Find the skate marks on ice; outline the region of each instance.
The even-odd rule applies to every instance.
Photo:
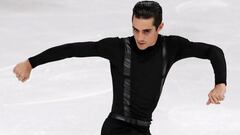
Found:
[[[104,94],[111,92],[111,90],[104,90],[106,91],[94,92],[87,94],[73,97],[69,97],[61,98],[46,100],[40,101],[27,102],[17,103],[7,104],[3,104],[5,108],[6,107],[20,105],[30,105],[41,104],[52,103],[57,102],[61,102],[75,100],[83,99],[96,96]]]
[[[5,107],[7,107],[19,105],[27,105],[42,104],[58,102],[70,101],[75,100],[83,99],[91,97],[93,97],[101,95],[108,93],[112,92],[111,91],[111,89],[106,89],[108,90],[103,90],[96,92],[90,92],[86,94],[80,94],[77,96],[65,97],[52,99],[46,100],[34,101],[30,102],[28,101],[17,103],[9,103],[1,104]],[[12,78],[15,78],[14,73],[12,71],[15,65],[12,65],[8,66],[0,68],[0,72],[1,74],[5,72],[7,75],[8,76],[9,76],[11,72],[12,76]],[[61,75],[65,75],[64,72],[63,74],[59,74]]]

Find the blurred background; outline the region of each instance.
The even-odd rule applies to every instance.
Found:
[[[106,37],[124,37],[132,35],[131,16],[133,7],[138,0],[90,0],[86,1],[72,0],[0,0],[0,135],[7,135],[99,135],[104,121],[111,109],[112,101],[112,84],[109,61],[100,57],[76,58],[66,59],[38,66],[32,71],[30,79],[24,83],[18,81],[12,71],[16,64],[51,47],[71,42],[96,41]],[[151,129],[152,135],[171,135],[175,134],[184,135],[240,135],[240,128],[239,87],[237,82],[239,75],[239,55],[240,21],[240,2],[235,0],[186,0],[156,0],[163,7],[163,20],[165,25],[160,34],[182,36],[192,41],[203,42],[216,45],[224,50],[227,66],[227,91],[225,100],[219,105],[206,105],[208,94],[214,86],[214,74],[209,60],[190,58],[182,60],[174,64],[169,73],[162,92],[158,105],[153,114]]]

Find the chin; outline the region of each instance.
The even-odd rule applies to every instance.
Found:
[[[141,46],[138,46],[138,49],[143,50],[144,50],[148,47],[143,46],[145,47]]]

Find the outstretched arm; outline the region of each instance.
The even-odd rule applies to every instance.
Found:
[[[85,42],[81,42],[69,43],[53,47],[46,50],[32,57],[31,57],[24,61],[19,63],[14,67],[13,71],[18,79],[23,82],[27,80],[30,76],[31,70],[36,67],[43,64],[67,58],[76,57],[84,57],[97,56],[108,59],[108,60],[112,61],[113,58],[115,53],[118,49],[119,41],[119,37],[114,37],[116,38],[107,38],[100,40],[96,42],[91,41]]]
[[[217,46],[199,42],[192,42],[184,38],[180,37],[176,37],[178,40],[179,45],[176,58],[176,61],[184,58],[191,57],[195,57],[203,59],[209,59],[213,68],[215,76],[215,87],[210,92],[208,95],[209,98],[207,104],[208,106],[210,103],[215,104],[220,104],[219,100],[220,101],[223,101],[225,92],[226,92],[226,84],[227,86],[226,79],[226,64],[224,54],[221,48],[217,47]]]

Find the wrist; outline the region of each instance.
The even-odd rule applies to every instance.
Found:
[[[217,85],[216,83],[215,88],[219,87],[224,88],[226,87],[225,83],[220,83],[218,84]]]
[[[26,60],[27,64],[30,69],[32,69],[32,66],[29,60]]]

